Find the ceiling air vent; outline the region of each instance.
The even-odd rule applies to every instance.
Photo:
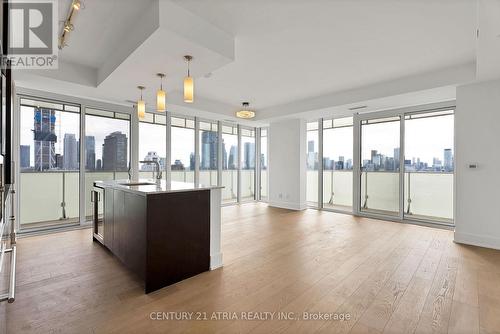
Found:
[[[348,109],[352,111],[354,110],[358,110],[367,108],[367,106],[365,105],[360,106],[351,107]]]

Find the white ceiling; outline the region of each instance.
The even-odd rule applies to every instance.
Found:
[[[258,109],[331,92],[344,90],[472,61],[475,54],[475,2],[466,0],[382,1],[333,1],[329,0],[309,1],[292,0],[288,1],[177,0],[178,3],[236,36],[236,61],[216,71],[210,79],[200,79],[198,85],[198,92],[207,97],[233,104],[248,99]]]
[[[85,8],[78,13],[75,17],[74,24],[76,28],[71,34],[67,42],[68,46],[60,51],[59,57],[67,62],[79,64],[94,68],[99,68],[105,62],[106,58],[112,55],[113,51],[125,36],[133,30],[141,12],[151,5],[153,0],[84,0]],[[61,27],[65,19],[72,1],[68,0],[59,0],[59,19]]]
[[[475,62],[476,0],[309,0],[172,0],[180,9],[186,25],[180,20],[172,25],[173,18],[165,19],[172,10],[159,7],[159,28],[165,34],[146,39],[130,50],[128,58],[119,62],[102,84],[98,84],[97,74],[135,32],[150,23],[143,20],[141,14],[156,3],[172,3],[167,0],[85,0],[85,9],[79,13],[67,46],[60,54],[60,62],[82,65],[90,72],[88,83],[96,76],[95,85],[74,81],[69,85],[59,78],[44,81],[32,79],[29,74],[23,73],[18,77],[28,86],[43,89],[119,102],[136,99],[138,83],[152,87],[147,98],[154,105],[154,88],[159,84],[154,72],[166,72],[173,104],[181,104],[180,93],[184,66],[181,56],[184,52],[197,52],[193,63],[197,101],[192,107],[218,113],[227,118],[233,114],[242,101],[249,101],[257,111],[262,110],[271,117],[273,109],[294,102],[369,86],[419,75]],[[212,49],[202,41],[208,41],[227,46],[227,37],[234,39],[234,55]],[[60,0],[60,16],[63,21],[71,0]],[[449,99],[449,89],[443,98]],[[45,74],[53,78],[55,74]]]

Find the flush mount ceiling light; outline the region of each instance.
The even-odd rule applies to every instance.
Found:
[[[242,104],[242,108],[240,111],[236,112],[236,116],[239,118],[248,119],[254,118],[255,116],[255,112],[251,110],[249,110],[249,103],[247,102],[243,102]]]
[[[79,10],[84,8],[83,4],[81,0],[73,0],[69,9],[69,11],[64,22],[63,28],[61,33],[59,37],[59,43],[58,45],[59,49],[63,49],[67,44],[66,42],[69,36],[70,32],[72,32],[75,28],[73,22],[75,18],[76,14]]]
[[[185,55],[184,58],[187,63],[187,75],[184,79],[184,102],[187,103],[193,103],[194,99],[194,83],[193,79],[190,75],[190,62],[192,61],[193,57],[189,55]]]
[[[137,109],[138,117],[140,120],[144,119],[145,115],[145,102],[143,99],[143,90],[146,88],[143,86],[139,86],[137,87],[140,91],[140,98],[137,102]]]
[[[157,75],[160,79],[160,88],[157,92],[157,111],[160,112],[165,112],[166,110],[166,93],[163,89],[162,85],[163,79],[165,76],[165,74],[161,73],[157,73]]]

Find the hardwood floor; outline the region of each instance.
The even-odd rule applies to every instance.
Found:
[[[115,258],[98,245],[91,242],[91,230],[81,230],[20,239],[18,243],[18,283],[16,301],[6,307],[7,333],[465,333],[500,333],[500,251],[454,244],[451,231],[374,220],[312,210],[300,212],[269,208],[264,204],[252,204],[223,208],[223,241],[224,267],[192,278],[145,296],[140,282],[122,267]],[[350,320],[277,320],[278,313],[270,320],[242,320],[242,315],[251,316],[249,312],[283,312],[293,318],[322,313],[348,316]],[[152,316],[166,317],[169,312],[194,312],[192,320],[151,320]],[[209,320],[213,314],[227,316],[227,320]],[[206,314],[207,320],[194,320]]]

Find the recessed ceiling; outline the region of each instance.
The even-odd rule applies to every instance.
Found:
[[[236,36],[236,58],[234,62],[214,72],[211,78],[199,80],[198,92],[209,98],[235,104],[243,100],[250,100],[253,106],[258,109],[331,92],[344,90],[423,72],[473,61],[475,53],[475,1],[469,0],[445,1],[396,1],[392,0],[372,1],[279,1],[177,0],[177,3]]]
[[[72,69],[70,76],[52,72],[23,73],[18,76],[24,84],[33,88],[121,103],[137,98],[136,85],[143,84],[150,88],[145,95],[150,105],[154,105],[154,91],[159,82],[154,73],[161,72],[167,73],[168,103],[182,105],[180,96],[185,65],[181,56],[186,52],[194,52],[195,104],[188,106],[200,110],[218,113],[223,117],[233,116],[242,101],[249,101],[259,117],[270,117],[274,108],[284,110],[290,103],[399,80],[473,63],[475,59],[476,0],[438,0],[402,1],[390,0],[326,1],[281,0],[267,1],[219,0],[85,0],[85,10],[80,11],[75,21],[75,28],[59,58],[62,63],[81,66]],[[64,20],[71,1],[59,2],[60,20]],[[158,22],[150,22],[145,13],[153,14]],[[32,74],[52,79],[31,79]],[[446,83],[440,86],[462,83],[457,81]]]

